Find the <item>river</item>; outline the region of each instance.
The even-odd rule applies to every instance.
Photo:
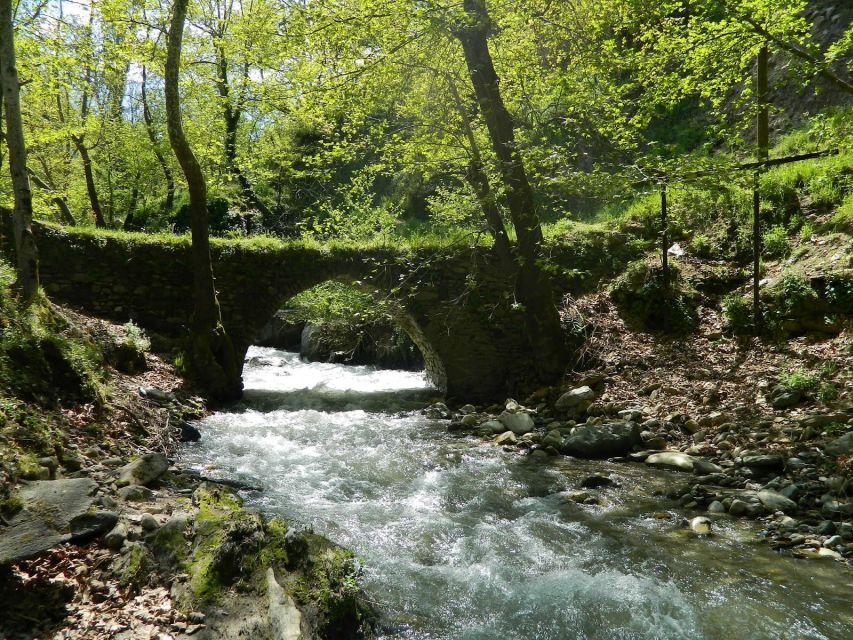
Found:
[[[672,472],[650,470],[642,465],[550,458],[536,461],[474,438],[447,433],[447,421],[427,419],[416,410],[435,395],[422,374],[343,365],[300,362],[298,354],[252,347],[244,371],[246,393],[242,404],[204,419],[202,442],[185,447],[183,461],[206,473],[238,478],[263,486],[264,492],[245,495],[248,505],[309,528],[356,552],[364,563],[364,589],[386,619],[383,639],[440,640],[531,639],[840,639],[853,637],[853,574],[829,561],[808,561],[782,557],[755,542],[756,525],[720,517],[711,538],[696,538],[678,526],[677,520],[654,517],[661,509],[679,513],[678,507],[651,495],[666,486]],[[602,500],[596,507],[562,501],[558,492],[573,489],[590,473],[608,473],[619,485],[593,490]]]

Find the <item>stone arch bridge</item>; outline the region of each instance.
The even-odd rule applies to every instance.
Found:
[[[454,399],[473,402],[499,398],[508,390],[531,385],[534,368],[527,351],[522,315],[512,309],[509,286],[486,249],[452,248],[408,250],[385,247],[352,248],[316,246],[263,239],[241,240],[211,240],[215,278],[224,323],[241,360],[264,326],[290,297],[330,279],[355,284],[399,301],[398,322],[423,353],[426,368],[436,385]],[[188,237],[114,232],[62,227],[41,222],[33,224],[39,250],[42,285],[51,298],[94,315],[124,323],[131,319],[146,330],[171,340],[185,336],[192,308],[190,246]],[[0,211],[0,225],[6,250],[10,254],[10,213]],[[576,261],[580,256],[570,250],[562,256],[552,256],[555,263]],[[569,281],[558,286],[563,291],[580,286]]]

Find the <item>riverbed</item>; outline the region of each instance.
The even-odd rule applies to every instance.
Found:
[[[644,466],[552,457],[532,459],[473,437],[447,433],[447,421],[426,418],[418,410],[437,395],[421,373],[299,361],[298,354],[253,346],[246,359],[244,401],[228,410],[211,415],[201,423],[202,441],[184,448],[182,461],[210,475],[236,478],[264,488],[263,492],[244,494],[248,505],[324,535],[359,554],[364,568],[364,590],[384,618],[383,640],[588,639],[748,638],[763,639],[839,639],[853,637],[853,574],[829,561],[810,561],[781,556],[757,542],[758,525],[722,516],[715,521],[712,537],[696,537],[679,525],[680,516],[696,516],[652,494],[672,483],[672,472],[650,470]],[[616,485],[590,491],[600,497],[600,505],[580,505],[562,498],[560,492],[577,489],[582,479],[596,472],[612,476]]]

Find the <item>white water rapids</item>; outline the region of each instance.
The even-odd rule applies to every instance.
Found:
[[[449,640],[683,639],[840,639],[853,637],[853,577],[847,570],[818,561],[800,561],[782,557],[752,542],[756,530],[723,517],[710,539],[685,536],[673,521],[653,518],[654,511],[679,508],[651,496],[672,476],[637,465],[549,458],[535,461],[473,438],[448,434],[446,421],[427,419],[415,410],[434,394],[421,374],[299,361],[299,355],[265,348],[251,348],[245,370],[246,395],[241,405],[209,417],[201,425],[203,441],[186,447],[183,460],[208,474],[238,478],[264,487],[264,492],[245,494],[248,504],[314,530],[355,551],[364,561],[365,591],[385,618],[384,639]],[[591,490],[602,498],[601,507],[562,502],[557,492],[577,488],[581,479],[595,472],[610,473],[620,486]]]

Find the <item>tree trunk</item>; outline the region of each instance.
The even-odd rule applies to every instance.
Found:
[[[516,297],[523,306],[528,339],[539,375],[544,379],[552,379],[562,375],[568,362],[568,350],[555,302],[551,283],[538,265],[543,238],[539,219],[535,211],[533,195],[521,157],[516,147],[514,125],[502,99],[499,82],[488,47],[490,20],[483,0],[464,0],[463,5],[467,20],[455,30],[456,37],[460,40],[471,81],[488,130],[506,192],[506,200],[518,242],[518,268],[515,286]]]
[[[232,105],[230,87],[228,77],[228,62],[224,50],[217,45],[217,88],[222,106],[225,127],[224,146],[226,169],[231,176],[236,179],[240,187],[241,197],[244,203],[260,212],[266,221],[270,220],[271,212],[255,191],[251,182],[241,169],[237,161],[237,136],[242,109],[240,104]]]
[[[72,139],[80,155],[83,166],[86,186],[92,212],[94,216],[96,227],[103,228],[107,227],[100,204],[94,178],[91,159],[88,148],[86,147],[83,136],[72,135]]]
[[[165,70],[165,90],[167,121],[170,143],[187,181],[189,196],[189,208],[191,225],[194,308],[190,329],[189,365],[192,372],[207,392],[216,399],[225,400],[237,399],[241,396],[242,385],[232,343],[221,322],[220,310],[215,289],[209,243],[207,208],[207,186],[200,166],[186,138],[182,124],[179,90],[179,76],[182,40],[188,0],[175,0],[169,32]]]
[[[146,80],[147,80],[146,67],[142,66],[141,96],[143,108],[143,117],[146,127],[147,134],[151,142],[154,153],[161,167],[165,177],[167,190],[166,197],[163,207],[165,212],[169,212],[173,209],[175,194],[175,185],[172,171],[161,151],[154,128],[153,118],[149,106],[147,99]]]
[[[19,83],[16,66],[11,0],[0,0],[0,86],[5,107],[6,129],[6,139],[9,152],[9,164],[14,196],[13,229],[17,275],[15,288],[23,305],[28,307],[34,300],[39,288],[38,255],[37,248],[31,227],[32,215],[32,199],[27,170],[27,152],[24,139],[20,106]]]
[[[469,143],[471,158],[466,172],[465,177],[475,194],[483,212],[487,227],[494,240],[494,249],[502,268],[508,273],[512,273],[515,269],[515,264],[512,253],[512,248],[496,198],[484,168],[482,157],[468,114],[462,101],[453,78],[448,73],[447,78],[449,88],[462,122],[464,133]]]
[[[134,215],[138,202],[140,173],[138,170],[135,176],[127,211],[123,224],[123,229],[126,231],[133,230],[134,226]]]
[[[756,132],[758,156],[759,161],[767,160],[769,145],[769,108],[767,100],[768,88],[768,48],[766,44],[760,49],[757,61],[757,88],[756,92],[759,108],[756,124]],[[753,210],[753,311],[755,330],[756,334],[761,334],[763,327],[763,315],[760,298],[760,271],[762,244],[760,210],[760,179],[761,169],[757,169],[754,175]]]

